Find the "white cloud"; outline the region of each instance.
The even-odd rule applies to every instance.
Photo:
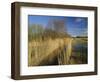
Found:
[[[76,22],[80,22],[84,20],[81,18],[76,18],[75,22],[76,20]]]

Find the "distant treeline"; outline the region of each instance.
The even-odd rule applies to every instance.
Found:
[[[76,38],[89,38],[86,36],[76,36]]]

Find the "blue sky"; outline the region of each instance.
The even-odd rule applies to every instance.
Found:
[[[82,35],[83,36],[87,36],[88,21],[89,20],[85,17],[73,17],[65,16],[67,17],[63,16],[43,16],[33,15],[29,15],[28,17],[28,21],[29,25],[36,24],[40,24],[44,27],[46,27],[49,21],[52,20],[56,20],[54,19],[59,20],[65,20],[65,24],[66,30],[68,33],[69,34],[72,36],[78,36]]]

